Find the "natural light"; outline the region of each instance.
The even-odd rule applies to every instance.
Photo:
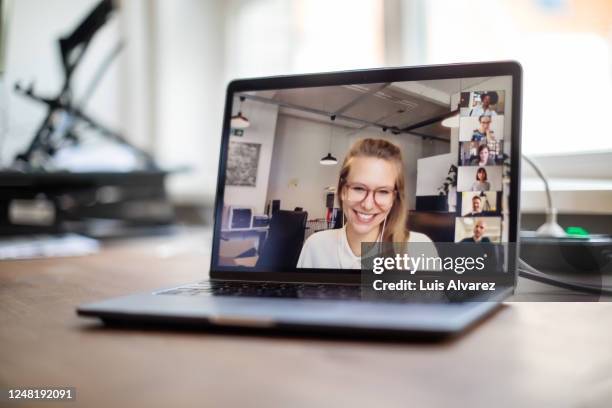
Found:
[[[612,151],[612,138],[603,123],[612,111],[612,83],[610,43],[603,35],[588,31],[588,24],[579,25],[573,22],[554,25],[555,31],[543,24],[533,24],[534,16],[566,19],[569,7],[563,2],[551,2],[551,4],[494,2],[476,0],[470,3],[470,7],[464,2],[436,1],[428,2],[427,63],[441,63],[507,59],[514,59],[520,62],[524,68],[523,150],[525,154],[538,155],[600,151]]]

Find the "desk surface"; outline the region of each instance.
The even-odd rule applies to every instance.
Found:
[[[328,339],[271,337],[212,333],[106,329],[96,321],[76,317],[75,306],[85,302],[199,280],[206,274],[210,239],[206,232],[196,231],[178,236],[122,241],[107,245],[99,254],[81,258],[0,262],[0,387],[47,386],[76,386],[78,403],[69,406],[105,407],[114,406],[247,406],[259,401],[258,406],[449,406],[460,401],[460,406],[609,406],[612,396],[612,303],[512,303],[460,338],[435,344],[343,341]]]

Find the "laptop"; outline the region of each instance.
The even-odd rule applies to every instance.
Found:
[[[227,87],[219,161],[210,267],[199,282],[85,304],[77,308],[78,316],[98,318],[107,323],[170,324],[201,328],[222,328],[340,335],[439,338],[459,334],[499,308],[502,301],[513,292],[516,281],[516,250],[518,221],[522,69],[515,61],[362,70],[233,80]],[[454,251],[449,270],[428,272],[414,262],[403,277],[364,266],[369,244],[386,245],[399,242],[425,247],[435,260]],[[469,245],[495,252],[497,286],[481,285],[482,277],[468,268],[462,251]],[[385,258],[395,265],[373,262],[398,271],[400,255]],[[459,289],[439,288],[452,280]],[[386,290],[394,292],[389,296],[377,296]]]

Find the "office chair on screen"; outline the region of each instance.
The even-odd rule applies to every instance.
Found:
[[[268,235],[256,265],[258,267],[295,269],[304,241],[304,237],[308,213],[304,211],[298,211],[278,210],[273,216],[270,223]]]

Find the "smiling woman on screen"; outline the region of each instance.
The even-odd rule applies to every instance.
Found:
[[[303,246],[297,266],[301,268],[360,269],[361,242],[423,242],[432,243],[431,239],[424,234],[408,230],[406,226],[407,210],[404,188],[405,184],[402,155],[400,149],[394,144],[382,139],[364,139],[356,142],[351,148],[343,163],[339,177],[337,192],[340,209],[346,222],[342,228],[322,231],[311,235]]]
[[[488,180],[487,170],[483,167],[479,167],[477,171],[476,176],[476,181],[472,185],[472,191],[489,191],[491,187],[490,183]]]

